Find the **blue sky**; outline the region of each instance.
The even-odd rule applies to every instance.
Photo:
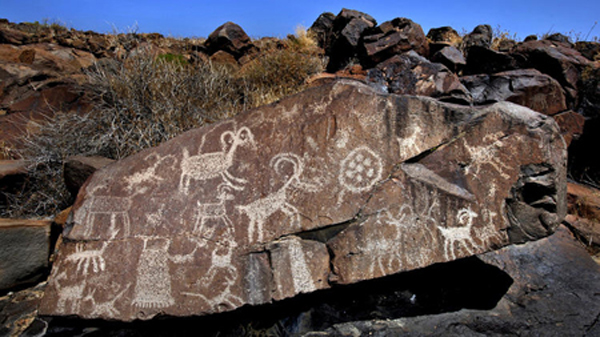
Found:
[[[549,32],[579,33],[583,40],[595,23],[600,20],[600,0],[542,1],[509,0],[495,1],[443,1],[433,0],[423,1],[381,0],[370,1],[306,0],[302,1],[280,0],[261,1],[215,0],[206,1],[162,0],[137,1],[131,0],[65,0],[61,1],[45,0],[0,0],[0,16],[14,22],[50,20],[63,22],[71,28],[101,32],[124,31],[137,26],[138,32],[157,32],[167,36],[182,37],[205,37],[222,23],[232,21],[238,24],[253,38],[266,36],[283,37],[293,32],[298,25],[309,27],[320,14],[327,11],[337,14],[343,7],[359,10],[371,15],[380,23],[398,17],[406,17],[421,25],[426,34],[431,27],[451,26],[461,33],[463,29],[470,32],[477,24],[486,23],[518,35],[520,39],[530,34],[541,34]],[[588,36],[600,36],[600,25],[596,25]]]

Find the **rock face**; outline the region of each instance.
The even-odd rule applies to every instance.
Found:
[[[254,47],[248,36],[240,26],[232,22],[227,22],[219,27],[211,33],[205,43],[206,48],[211,55],[219,51],[223,51],[229,53],[237,59],[241,58],[246,52]]]
[[[366,85],[342,81],[313,89],[223,122],[189,132],[156,148],[152,148],[97,171],[79,193],[40,310],[44,315],[65,315],[122,320],[149,319],[159,314],[179,316],[200,315],[232,310],[246,304],[261,304],[342,284],[348,284],[489,251],[511,243],[537,239],[552,233],[565,216],[565,144],[553,119],[507,102],[484,108],[471,108],[441,103],[430,98],[377,94]]]
[[[469,91],[461,83],[458,77],[442,64],[429,62],[427,59],[417,54],[414,50],[395,56],[377,65],[377,67],[369,72],[369,80],[380,83],[387,87],[387,92],[398,94],[428,96],[447,101],[466,103],[470,103],[471,99]]]
[[[515,245],[479,256],[482,261],[498,267],[510,276],[513,282],[508,291],[492,310],[462,310],[455,312],[415,317],[406,317],[390,320],[366,320],[335,325],[325,331],[306,333],[303,337],[382,336],[544,336],[600,336],[600,324],[598,320],[600,305],[596,299],[600,290],[600,268],[562,225],[555,235],[542,240],[521,245]],[[418,295],[414,304],[420,303]]]
[[[525,69],[498,73],[491,75],[475,75],[462,77],[461,81],[471,93],[475,104],[488,104],[491,102],[504,101],[508,101],[522,105],[544,114],[550,115],[554,115],[567,109],[565,97],[562,89],[559,83],[548,75],[545,75],[534,69]]]
[[[388,21],[373,29],[363,38],[367,63],[374,65],[379,63],[395,55],[412,50],[423,56],[428,56],[429,52],[429,46],[426,38],[421,26],[406,18],[395,18],[394,20]]]
[[[41,279],[47,271],[50,248],[50,221],[0,219],[0,263],[0,293],[4,292],[18,286],[35,282]]]

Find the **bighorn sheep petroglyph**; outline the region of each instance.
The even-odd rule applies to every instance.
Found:
[[[183,193],[188,194],[191,180],[206,180],[221,176],[229,185],[238,190],[242,190],[244,188],[235,184],[241,185],[247,183],[246,179],[237,178],[231,175],[228,170],[233,164],[234,159],[233,157],[236,150],[239,146],[248,145],[255,146],[254,137],[250,129],[246,127],[242,127],[235,134],[231,131],[227,131],[222,134],[220,139],[222,151],[202,154],[190,156],[188,150],[184,147],[181,165],[182,172],[180,180],[179,188]]]
[[[271,159],[270,165],[278,175],[286,178],[285,183],[276,191],[264,197],[245,205],[236,206],[236,209],[245,214],[249,217],[250,221],[248,229],[248,238],[251,243],[256,229],[259,242],[263,239],[263,226],[269,216],[280,210],[289,217],[293,217],[292,222],[292,226],[298,226],[300,221],[297,208],[287,202],[287,193],[290,188],[294,187],[308,192],[312,192],[318,190],[316,186],[302,182],[300,178],[303,172],[304,166],[302,160],[298,155],[291,153],[280,153]],[[291,164],[292,174],[288,176],[283,171],[282,165],[285,163]]]
[[[458,223],[466,225],[463,227],[452,227],[450,228],[438,227],[442,235],[445,239],[444,249],[445,257],[450,260],[450,254],[454,260],[456,256],[454,252],[454,243],[457,242],[463,245],[466,250],[470,253],[473,253],[467,244],[468,243],[474,248],[478,246],[474,241],[471,233],[471,229],[473,224],[473,220],[478,215],[469,208],[462,208],[457,214]]]

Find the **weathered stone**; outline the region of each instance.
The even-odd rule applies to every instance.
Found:
[[[471,93],[474,104],[489,104],[490,102],[507,101],[522,105],[541,113],[548,115],[554,115],[567,109],[565,97],[562,88],[558,82],[549,76],[541,73],[534,69],[525,69],[502,72],[491,75],[476,75],[461,77],[461,81]]]
[[[544,38],[544,40],[559,42],[572,46],[570,39],[566,36],[560,33],[554,33]]]
[[[67,189],[74,198],[81,187],[90,176],[97,170],[114,162],[114,160],[108,158],[95,156],[93,157],[77,156],[73,156],[66,159],[64,165],[64,179]]]
[[[438,51],[431,57],[431,61],[443,64],[449,69],[454,72],[457,73],[466,65],[466,61],[462,53],[459,49],[453,46],[446,46]]]
[[[575,43],[575,49],[578,51],[585,57],[591,61],[596,61],[600,60],[600,43],[598,42],[583,41],[579,41]]]
[[[526,36],[524,40],[523,41],[523,42],[536,41],[538,40],[538,36],[534,34],[532,34],[527,36]]]
[[[208,38],[205,42],[205,46],[211,55],[220,50],[224,51],[232,55],[237,59],[241,57],[245,52],[253,47],[249,37],[240,26],[232,22],[227,22],[220,26],[210,34]]]
[[[580,79],[580,74],[583,68],[591,62],[577,51],[571,48],[569,44],[547,40],[539,40],[537,41],[531,41],[520,44],[512,50],[511,55],[519,62],[519,68],[534,68],[556,79],[564,88],[567,94],[567,103],[569,108],[573,108],[576,103],[578,91],[578,83]]]
[[[494,45],[496,49],[500,52],[510,52],[517,44],[518,43],[514,40],[506,38],[501,38],[498,42],[494,42]]]
[[[443,27],[430,29],[427,34],[427,38],[432,42],[438,42],[436,43],[442,42],[451,44],[453,46],[458,47],[462,39],[456,30],[448,26]]]
[[[425,58],[419,55],[414,51],[410,51],[401,55],[397,55],[377,65],[377,70],[380,70],[383,80],[388,87],[390,93],[410,95],[417,95],[434,97],[442,100],[463,103],[471,103],[470,95],[467,89],[463,86],[458,77],[442,64],[438,63],[432,63]],[[376,82],[372,77],[377,75],[374,71],[369,72],[370,80]]]
[[[500,103],[481,109],[442,103],[427,97],[384,95],[356,82],[342,81],[318,87],[213,125],[191,131],[152,149],[148,149],[97,171],[81,189],[40,309],[43,315],[65,315],[122,320],[149,319],[159,314],[178,316],[201,315],[233,310],[247,304],[260,304],[306,292],[410,270],[495,249],[511,243],[536,239],[551,233],[565,216],[565,146],[553,119],[510,103]]]
[[[32,288],[23,290],[16,292],[12,292],[0,298],[0,335],[8,337],[24,337],[43,336],[48,324],[36,318],[38,306],[43,295],[45,284],[44,282]]]
[[[467,55],[466,64],[463,71],[465,75],[472,74],[490,74],[509,70],[518,69],[517,61],[509,54],[497,51],[486,47],[476,46],[472,46],[465,50],[465,54]]]
[[[463,42],[462,46],[465,51],[471,47],[476,46],[485,48],[489,48],[491,46],[492,38],[492,30],[491,26],[486,24],[487,25],[480,25],[476,26],[472,32],[468,34],[463,38]]]
[[[443,314],[393,319],[374,319],[338,324],[326,330],[302,335],[306,337],[379,336],[434,336],[438,337],[465,336],[594,336],[600,335],[600,303],[596,300],[600,289],[600,266],[589,257],[579,242],[574,239],[567,229],[561,226],[557,233],[546,239],[521,245],[515,245],[479,256],[484,262],[498,267],[508,274],[514,281],[508,291],[496,306],[490,310],[467,309]],[[415,305],[420,301],[417,295]]]
[[[220,50],[212,54],[209,58],[211,62],[230,66],[237,67],[240,65],[239,64],[235,57],[231,54],[225,51],[221,50]]]
[[[0,292],[4,292],[13,288],[38,281],[47,272],[50,247],[50,221],[22,220],[0,219],[0,263]]]
[[[0,160],[0,208],[6,208],[11,202],[9,195],[12,195],[23,189],[23,187],[27,180],[28,168],[30,164],[26,161],[22,160]]]
[[[383,23],[371,31],[364,38],[365,63],[368,65],[375,65],[395,55],[412,50],[425,57],[429,56],[429,46],[426,38],[421,26],[406,18],[397,18]]]
[[[585,117],[580,114],[570,110],[555,115],[553,116],[559,126],[561,130],[561,133],[568,147],[569,147],[572,141],[578,139],[583,134],[584,130],[585,121]]]
[[[332,36],[332,40],[328,48],[326,48],[326,54],[330,59],[327,67],[327,71],[333,73],[345,67],[352,59],[357,57],[359,41],[365,31],[376,26],[376,21],[370,16],[364,13],[354,10],[343,9],[336,17],[333,23]]]
[[[309,34],[314,37],[317,42],[318,46],[324,49],[328,49],[332,41],[333,27],[335,18],[336,18],[335,14],[329,12],[325,12],[320,15],[311,26],[308,30]]]

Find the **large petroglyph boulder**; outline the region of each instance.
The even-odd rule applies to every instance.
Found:
[[[61,315],[124,320],[149,319],[157,315],[202,315],[231,310],[247,304],[255,305],[335,286],[385,276],[492,250],[514,243],[537,239],[551,234],[564,217],[566,208],[565,144],[553,119],[508,102],[474,108],[443,103],[427,97],[382,95],[357,82],[341,81],[312,89],[270,105],[238,115],[235,119],[198,129],[97,171],[80,191],[39,312],[45,315]]]

